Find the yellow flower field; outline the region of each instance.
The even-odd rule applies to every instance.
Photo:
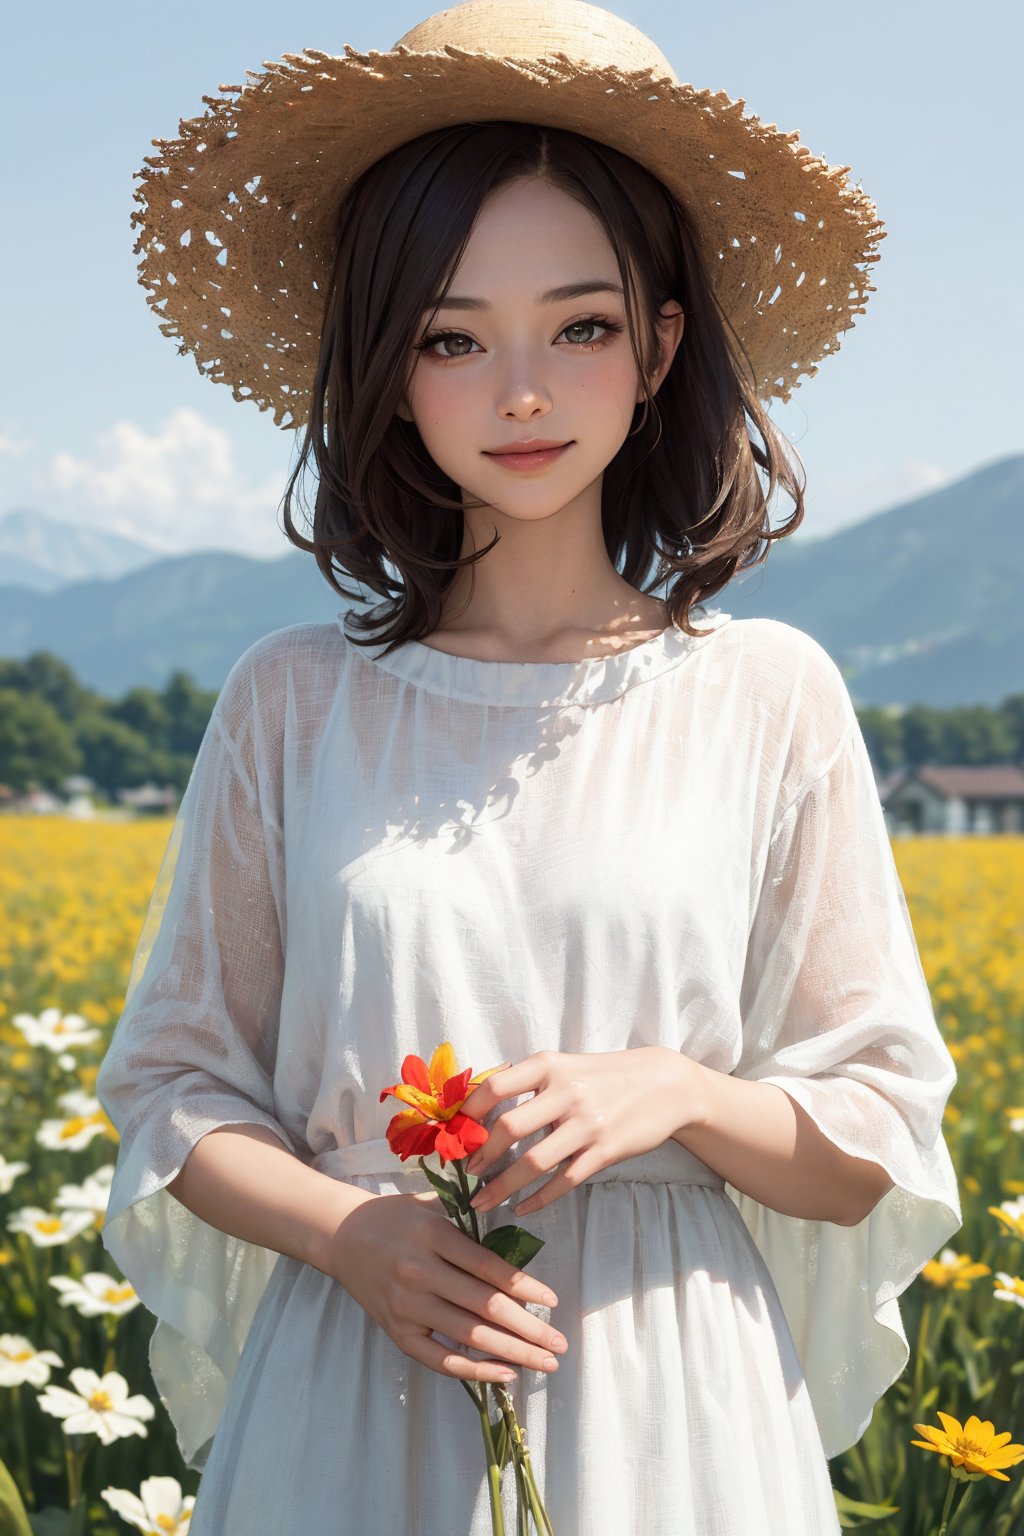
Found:
[[[186,1533],[199,1474],[185,1470],[148,1370],[146,1349],[153,1319],[115,1269],[98,1236],[118,1137],[92,1094],[106,1039],[121,1011],[134,950],[172,824],[167,820],[89,824],[60,818],[0,817],[0,1452],[0,1528],[31,1533],[7,1518],[12,1480],[32,1517],[46,1509],[75,1511],[67,1532],[106,1536],[141,1528]],[[957,1064],[959,1079],[946,1111],[945,1132],[961,1184],[965,1226],[900,1298],[912,1358],[883,1400],[861,1442],[829,1464],[844,1526],[895,1536],[937,1531],[941,1511],[952,1509],[956,1536],[1013,1536],[1024,1531],[1024,1467],[1013,1462],[1024,1435],[1024,839],[1018,838],[900,839],[893,846],[940,1027]],[[120,1418],[110,1405],[128,1394]]]

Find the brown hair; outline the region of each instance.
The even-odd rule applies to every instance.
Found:
[[[392,603],[386,624],[352,612],[347,627],[375,633],[358,644],[395,646],[429,635],[442,621],[443,597],[457,569],[483,557],[496,541],[463,557],[462,492],[432,461],[414,424],[396,414],[411,372],[416,327],[450,284],[482,204],[491,191],[516,178],[540,175],[578,200],[601,222],[617,258],[625,295],[627,326],[645,392],[640,418],[603,474],[602,528],[609,557],[625,580],[641,591],[670,579],[665,600],[673,619],[691,635],[690,608],[723,588],[735,573],[765,561],[771,541],[793,532],[803,518],[805,483],[787,457],[788,444],[756,397],[753,370],[714,296],[688,212],[658,179],[626,155],[573,132],[514,122],[467,123],[430,132],[391,151],[357,178],[338,211],[337,244],[305,437],[283,499],[286,536],[313,555],[330,584],[344,597],[360,599],[336,580],[335,566]],[[677,300],[686,314],[685,334],[656,397],[650,396],[644,359],[657,356],[656,316],[669,300]],[[311,542],[298,533],[290,516],[295,485],[312,455],[319,471]],[[787,523],[772,529],[768,504],[780,484],[796,504]],[[747,435],[747,419],[762,441]],[[766,491],[756,471],[769,475]]]

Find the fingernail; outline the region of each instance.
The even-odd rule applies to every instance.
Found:
[[[543,1304],[550,1306],[557,1305],[558,1299],[556,1294],[549,1290],[543,1291],[542,1300]]]

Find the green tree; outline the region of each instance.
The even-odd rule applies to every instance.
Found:
[[[942,732],[942,712],[929,706],[917,704],[907,708],[902,717],[903,761],[908,767],[913,768],[941,762]]]
[[[877,772],[889,773],[903,764],[903,734],[900,717],[887,710],[876,706],[867,706],[857,714],[871,761]]]
[[[118,789],[140,786],[150,780],[152,774],[153,754],[145,738],[121,722],[110,718],[104,713],[96,712],[86,716],[79,726],[78,740],[84,765],[84,772],[113,800]]]
[[[150,687],[134,687],[118,702],[111,705],[107,711],[109,718],[118,721],[145,739],[154,751],[168,748],[170,733],[170,717],[164,696]]]
[[[1009,720],[987,706],[964,706],[951,709],[942,718],[940,733],[941,762],[957,764],[988,764],[1013,761],[1015,742]]]
[[[57,792],[66,776],[82,771],[83,759],[72,730],[48,700],[15,688],[3,687],[0,691],[0,781],[22,796],[33,786]]]
[[[168,735],[166,745],[170,751],[195,756],[210,718],[218,692],[198,689],[191,677],[185,672],[175,671],[169,679],[162,696],[168,720]]]

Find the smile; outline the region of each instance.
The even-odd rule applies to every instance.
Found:
[[[506,468],[519,471],[540,469],[557,460],[573,444],[567,443],[559,447],[519,453],[485,454],[495,462]]]

